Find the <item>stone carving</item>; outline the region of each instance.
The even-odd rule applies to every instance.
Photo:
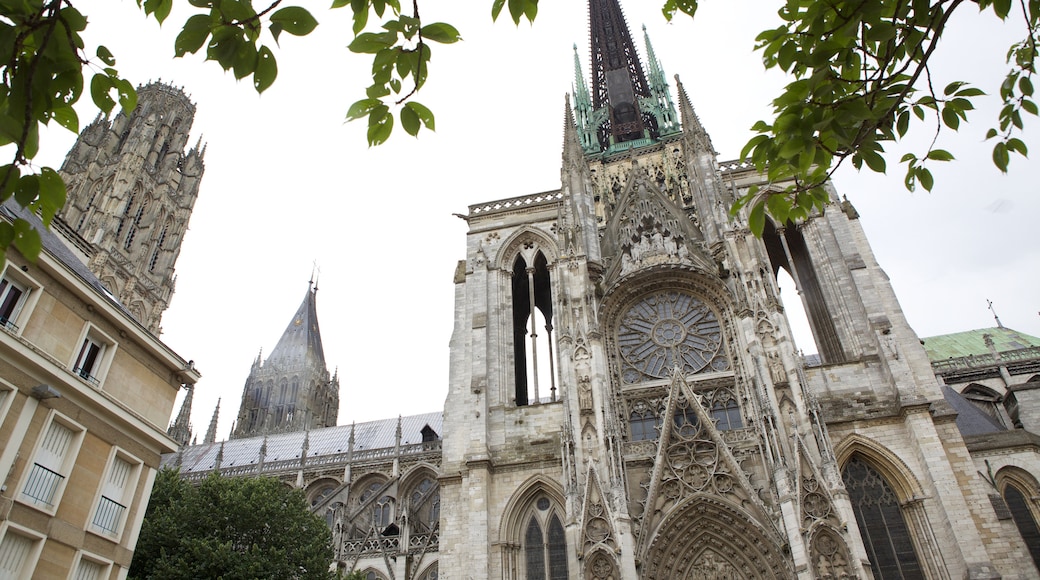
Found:
[[[853,578],[848,556],[844,543],[838,538],[834,532],[828,529],[822,529],[813,540],[811,550],[811,559],[816,572],[816,577],[822,580],[841,580]]]
[[[579,406],[582,413],[591,413],[593,409],[593,398],[590,379],[588,375],[584,375],[578,378],[579,390]]]

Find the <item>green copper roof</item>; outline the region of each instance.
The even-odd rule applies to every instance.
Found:
[[[974,355],[987,355],[991,353],[985,342],[984,335],[990,335],[996,351],[1001,352],[1009,351],[1032,347],[1040,347],[1040,339],[1003,327],[993,327],[925,338],[921,339],[931,362]]]

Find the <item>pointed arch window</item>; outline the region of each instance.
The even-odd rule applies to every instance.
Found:
[[[524,537],[524,547],[526,576],[526,580],[564,580],[568,579],[567,570],[566,543],[563,527],[556,513],[550,512],[544,528],[537,513],[532,513],[527,525]]]
[[[791,275],[804,302],[806,314],[820,355],[825,364],[845,362],[846,356],[840,340],[807,244],[799,228],[790,222],[786,227],[778,228],[767,219],[762,237],[768,253],[774,276],[783,268]]]
[[[895,493],[887,481],[872,467],[854,455],[842,472],[844,483],[848,491],[857,522],[875,577],[881,580],[897,579],[910,580],[924,578],[911,535]]]
[[[1003,496],[1011,514],[1013,520],[1029,551],[1035,566],[1040,570],[1040,530],[1030,508],[1025,494],[1014,485],[1009,484],[1004,487]]]
[[[552,340],[552,303],[550,277],[547,260],[541,251],[530,252],[534,247],[532,241],[525,245],[530,262],[522,255],[518,255],[513,263],[512,276],[512,298],[515,398],[515,405],[520,406],[539,403],[540,389],[539,378],[547,376],[551,402],[556,400],[556,393]],[[544,327],[545,335],[540,335],[540,326]],[[545,357],[546,361],[540,361],[539,356]]]
[[[166,239],[170,223],[168,219],[163,227],[154,247],[152,255],[149,261],[148,270],[150,272],[154,272],[156,266],[159,258],[164,248],[164,244]]]

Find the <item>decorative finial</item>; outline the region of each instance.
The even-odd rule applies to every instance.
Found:
[[[997,324],[998,328],[1004,328],[1000,320],[993,307],[993,303],[988,298],[987,301],[988,308],[993,314],[995,320]]]

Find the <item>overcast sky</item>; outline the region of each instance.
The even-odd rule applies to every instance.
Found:
[[[218,439],[228,436],[250,366],[260,350],[269,354],[304,297],[314,262],[320,267],[318,309],[327,363],[341,378],[340,424],[439,410],[446,396],[455,263],[464,257],[465,223],[451,214],[467,212],[467,205],[558,188],[565,95],[573,86],[573,45],[577,43],[584,74],[589,75],[587,11],[584,2],[543,2],[535,26],[490,23],[490,2],[421,2],[423,19],[455,23],[466,41],[453,46],[434,46],[430,80],[417,98],[436,113],[437,130],[414,139],[399,131],[387,146],[367,148],[364,123],[343,123],[348,105],[364,95],[370,62],[349,53],[349,11],[326,11],[327,2],[305,2],[322,24],[309,38],[281,37],[278,82],[262,96],[200,57],[172,59],[176,25],[191,13],[175,11],[164,28],[144,18],[132,0],[75,2],[89,18],[88,52],[103,43],[118,57],[117,68],[136,85],[159,79],[183,87],[198,107],[192,134],[207,144],[205,177],[177,267],[177,289],[163,322],[163,339],[186,359],[193,359],[204,376],[196,388],[193,424],[201,440],[218,398],[222,398]],[[1040,163],[1014,158],[1009,177],[994,169],[982,137],[996,116],[992,101],[959,136],[940,141],[960,159],[949,167],[937,167],[934,193],[906,193],[897,161],[906,150],[921,151],[932,129],[921,130],[923,141],[893,147],[887,177],[842,169],[835,178],[836,189],[856,205],[879,262],[890,277],[910,323],[922,337],[996,325],[985,301],[992,300],[1004,326],[1040,336],[1040,251],[1034,230],[1040,210],[1036,179]],[[759,31],[776,25],[775,11],[760,0],[704,1],[696,22],[680,16],[670,25],[660,15],[660,1],[622,3],[645,66],[641,26],[645,24],[668,76],[679,75],[722,160],[734,159],[785,80],[779,74],[764,72],[752,42]],[[936,85],[963,78],[994,94],[1006,68],[1001,60],[1009,43],[1025,33],[965,7],[952,23],[934,72]],[[54,130],[47,134],[39,161],[58,167],[74,136]],[[1026,144],[1040,150],[1035,121],[1027,118]],[[84,125],[97,114],[86,97],[79,113]]]

